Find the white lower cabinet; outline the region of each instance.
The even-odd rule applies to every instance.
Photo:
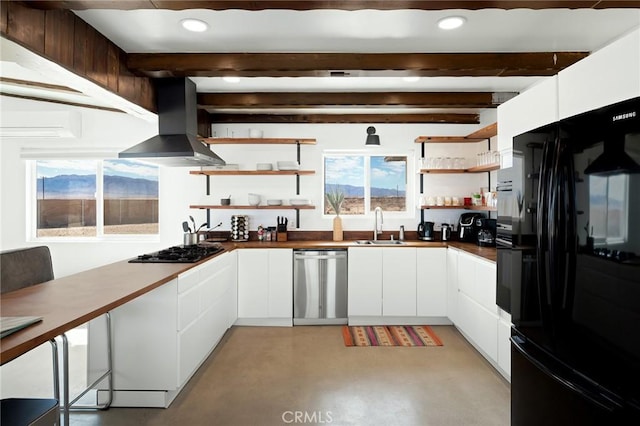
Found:
[[[416,248],[392,248],[382,249],[382,314],[387,317],[391,316],[412,317],[416,317]]]
[[[511,316],[507,313],[501,310],[498,325],[498,357],[497,361],[500,373],[501,372],[509,381],[511,376],[511,343],[510,339],[511,335]]]
[[[460,250],[449,248],[448,255],[449,291],[448,289],[449,317],[463,335],[506,379],[510,381],[510,316],[498,308],[495,301],[496,285],[496,264]],[[455,286],[452,281],[456,282]]]
[[[459,250],[450,247],[446,249],[447,255],[447,261],[446,265],[447,273],[447,316],[455,325],[458,321],[457,316],[458,282],[458,256]]]
[[[417,273],[417,292],[416,290],[417,314],[418,317],[446,317],[448,308],[447,298],[448,278],[447,263],[448,261],[446,248],[418,248],[416,251]]]
[[[348,309],[349,323],[352,324],[352,317],[382,317],[383,272],[382,265],[382,248],[369,247],[363,248],[348,248]]]
[[[291,326],[293,313],[293,249],[239,249],[238,254],[237,274],[238,284],[238,325],[262,325]]]
[[[461,291],[460,290],[458,298],[458,322],[456,325],[465,336],[491,361],[497,361],[498,323],[498,317],[494,314],[488,311],[478,303]]]
[[[348,308],[349,324],[356,325],[403,324],[451,324],[446,317],[447,299],[446,248],[423,248],[401,247],[384,248],[378,247],[349,248],[348,267]]]
[[[200,365],[212,351],[230,325],[236,310],[235,253],[225,253],[180,275],[175,279],[111,311],[112,326],[114,381],[114,397],[112,405],[116,407],[167,407]],[[89,324],[88,369],[89,380],[102,374],[106,365],[106,338],[103,324]],[[106,392],[102,389],[99,393],[99,401],[103,403]]]

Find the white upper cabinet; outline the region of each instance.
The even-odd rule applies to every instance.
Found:
[[[558,76],[553,76],[532,87],[506,102],[498,106],[497,116],[498,128],[498,149],[502,156],[502,168],[510,167],[512,163],[512,151],[513,137],[525,132],[553,122],[558,121]]]
[[[559,73],[559,118],[562,119],[628,99],[640,96],[640,28],[588,56]]]

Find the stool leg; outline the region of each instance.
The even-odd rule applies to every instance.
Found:
[[[51,339],[50,343],[52,347],[52,354],[53,376],[53,389],[54,397],[60,404],[60,390],[59,367],[59,360],[58,347],[57,343],[55,339]],[[60,413],[58,407],[58,418],[60,418]]]
[[[69,359],[68,340],[66,334],[62,334],[63,350],[63,409],[62,407],[63,413],[64,425],[69,426]]]

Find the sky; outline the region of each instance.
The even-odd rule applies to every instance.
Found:
[[[325,157],[325,183],[332,184],[350,185],[360,187],[364,186],[365,157],[361,156],[343,156],[339,157]],[[406,162],[384,162],[385,156],[371,156],[371,186],[377,188],[406,190]]]
[[[42,160],[37,162],[37,177],[52,177],[62,175],[95,175],[98,160]],[[105,175],[111,175],[128,177],[133,178],[140,178],[157,181],[158,179],[158,167],[134,161],[117,159],[119,160],[104,160],[103,165]]]

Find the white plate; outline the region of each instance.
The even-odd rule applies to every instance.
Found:
[[[291,205],[307,205],[311,202],[307,199],[291,199],[290,202]]]
[[[273,169],[273,165],[270,163],[258,163],[256,166],[256,170],[265,171],[269,171]]]
[[[277,164],[277,168],[280,170],[299,170],[300,166],[298,162],[296,161],[278,161]]]
[[[282,205],[282,200],[278,199],[271,199],[267,200],[267,205],[273,206],[277,206]]]

